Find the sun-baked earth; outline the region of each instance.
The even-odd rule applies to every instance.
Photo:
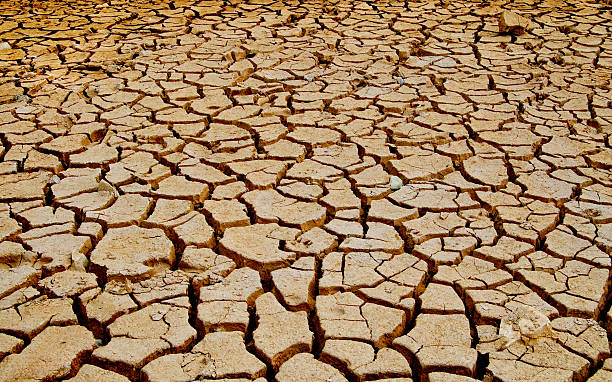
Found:
[[[601,382],[612,380],[611,338],[612,164],[612,9],[609,1],[285,1],[3,0],[0,11],[0,381],[274,381],[499,382],[522,381]]]

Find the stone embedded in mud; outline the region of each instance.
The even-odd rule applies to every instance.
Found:
[[[389,182],[389,186],[391,190],[395,191],[400,189],[403,185],[403,181],[397,176],[391,176]]]

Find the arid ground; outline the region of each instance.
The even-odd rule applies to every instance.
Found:
[[[284,1],[2,0],[0,12],[0,381],[347,381],[426,382],[509,381],[611,382],[612,128],[612,7],[607,1]]]

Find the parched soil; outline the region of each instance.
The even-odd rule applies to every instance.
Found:
[[[4,0],[0,2],[0,381],[360,381],[415,382],[612,381],[611,255],[612,251],[612,9],[609,1],[284,1]]]

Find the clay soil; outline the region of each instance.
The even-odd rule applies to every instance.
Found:
[[[4,0],[0,2],[0,381],[378,381],[395,382],[542,381],[611,382],[612,128],[612,8],[607,1],[282,1]]]

